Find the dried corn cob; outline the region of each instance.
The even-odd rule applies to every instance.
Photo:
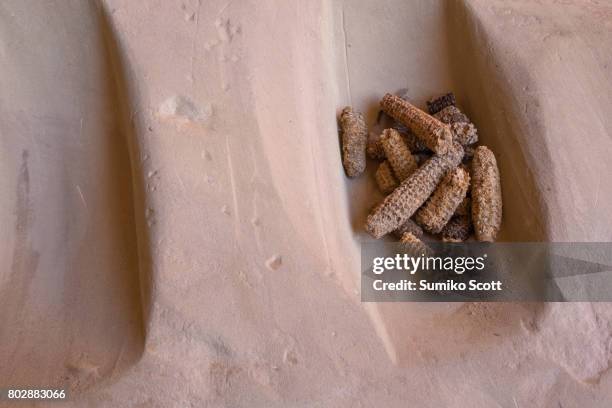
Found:
[[[449,106],[432,115],[441,122],[449,125],[455,123],[469,123],[471,122],[468,117],[455,106]]]
[[[378,186],[382,193],[387,194],[391,193],[399,184],[397,180],[394,175],[390,165],[388,161],[383,161],[379,166],[376,172],[375,177]]]
[[[366,152],[368,156],[372,159],[378,160],[382,160],[386,157],[380,141],[380,134],[373,132],[369,132],[367,143]]]
[[[399,239],[401,239],[405,232],[409,232],[418,238],[421,238],[423,234],[422,228],[411,219],[409,219],[397,229],[392,233]]]
[[[380,125],[385,128],[391,127],[395,121],[395,123],[397,123],[395,120],[381,109],[382,110],[379,110],[376,123]],[[399,92],[395,94],[400,98],[404,100],[408,100],[408,90],[399,91]]]
[[[442,230],[441,234],[444,242],[462,242],[468,239],[472,229],[471,226],[471,221],[469,216],[460,216],[456,217],[453,217],[449,222]]]
[[[462,146],[454,142],[446,155],[436,155],[427,161],[405,180],[372,211],[367,218],[366,229],[373,237],[379,238],[396,229],[407,221],[432,193],[446,172],[458,166],[464,154]]]
[[[456,105],[455,95],[451,92],[436,98],[430,99],[432,100],[427,101],[428,112],[433,115],[434,114],[449,106],[453,106]]]
[[[433,194],[428,200],[425,205],[416,212],[415,221],[425,229],[430,232],[435,233],[439,233],[448,222],[463,199],[466,195],[469,184],[469,175],[464,169],[458,167],[446,175],[440,183]]]
[[[478,141],[478,137],[477,130],[472,123],[454,123],[449,126],[451,126],[451,130],[453,134],[454,140],[465,146],[473,144]]]
[[[471,198],[467,195],[461,202],[454,212],[453,216],[466,216],[470,215],[471,211]],[[468,192],[469,194],[469,190],[468,188]]]
[[[395,175],[400,182],[405,179],[416,170],[417,166],[416,160],[412,155],[406,144],[400,134],[395,129],[385,129],[381,136],[381,144],[382,146],[388,161],[392,168]]]
[[[452,134],[449,126],[444,124],[435,118],[422,111],[406,101],[396,96],[390,94],[386,94],[381,101],[381,106],[384,111],[396,120],[409,127],[420,140],[431,150],[438,154],[445,154],[452,144]]]
[[[427,153],[421,152],[419,153],[415,153],[414,156],[416,160],[418,165],[420,165],[430,158],[432,157],[432,155]]]
[[[475,151],[474,157],[472,163],[473,184],[472,187],[472,217],[477,240],[490,242],[494,241],[500,228],[502,217],[502,196],[499,171],[494,154],[485,146],[479,146]]]
[[[464,146],[464,150],[465,152],[463,162],[466,163],[472,160],[473,156],[474,156],[475,148],[474,146]]]
[[[412,256],[428,255],[432,253],[431,249],[422,241],[410,232],[406,232],[401,236],[400,242],[404,245],[402,245]]]
[[[347,177],[355,177],[362,173],[365,169],[366,163],[366,158],[365,154],[367,138],[368,134],[366,125],[362,113],[354,112],[351,107],[345,107],[342,112],[340,118],[340,123],[342,131],[342,141],[343,163]]]
[[[434,115],[434,116],[442,122],[447,124],[450,126],[453,138],[464,146],[478,142],[478,136],[476,127],[470,121],[468,117],[455,106],[449,106]]]
[[[405,141],[409,149],[412,153],[427,152],[431,152],[423,142],[418,139],[407,127],[397,122],[392,128],[396,130],[401,134]]]
[[[399,132],[411,153],[432,153],[408,128],[396,121],[392,128]],[[368,156],[372,159],[378,160],[382,160],[386,158],[384,151],[380,142],[380,135],[370,131],[368,138],[366,151]],[[473,156],[473,148],[471,157]]]

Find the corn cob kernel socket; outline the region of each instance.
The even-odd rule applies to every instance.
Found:
[[[366,231],[375,238],[379,238],[396,229],[407,221],[432,193],[446,172],[458,166],[462,159],[464,154],[462,146],[455,142],[446,155],[435,155],[427,161],[405,180],[370,213],[366,222]]]
[[[381,136],[381,144],[387,159],[392,168],[395,175],[400,182],[405,179],[417,169],[417,162],[411,153],[399,132],[393,129],[385,129]]]
[[[412,256],[428,255],[432,253],[431,249],[422,241],[420,239],[410,232],[405,232],[400,239],[400,242],[404,245],[402,245]]]
[[[390,165],[388,161],[383,161],[379,166],[375,174],[375,179],[380,190],[384,194],[388,194],[392,192],[399,184],[397,180],[394,175]]]
[[[431,150],[437,154],[443,155],[451,148],[452,142],[452,133],[449,126],[409,103],[401,98],[391,94],[386,94],[381,101],[380,106],[386,113],[412,130],[415,135]]]
[[[494,241],[500,228],[502,217],[502,196],[499,171],[493,152],[485,146],[479,146],[475,151],[472,163],[472,175],[473,179],[472,190],[472,216],[476,239],[480,241],[490,242]]]
[[[446,174],[432,195],[427,201],[425,205],[416,212],[415,221],[426,230],[432,233],[439,233],[448,222],[461,202],[465,198],[469,185],[469,174],[463,169],[459,167]]]
[[[340,117],[340,123],[342,134],[342,142],[343,164],[346,173],[348,177],[355,177],[359,175],[365,170],[366,164],[366,148],[368,133],[364,118],[362,114],[358,112],[354,112],[350,106],[346,106],[343,110]]]
[[[473,144],[478,141],[478,136],[476,127],[471,123],[454,123],[450,125],[454,140],[465,146]]]

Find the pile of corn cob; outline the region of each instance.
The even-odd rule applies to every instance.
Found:
[[[427,102],[429,114],[417,108],[404,98],[387,93],[380,102],[381,110],[394,121],[392,127],[384,130],[381,134],[369,133],[362,114],[347,106],[340,115],[343,162],[346,173],[349,177],[359,176],[366,168],[366,156],[380,161],[375,176],[379,189],[387,196],[369,214],[365,228],[376,239],[393,232],[403,243],[419,244],[424,230],[439,237],[446,242],[461,242],[467,240],[474,230],[476,240],[493,242],[500,228],[502,215],[502,204],[500,178],[495,156],[490,149],[483,145],[477,146],[478,138],[477,129],[467,116],[457,108],[454,95],[449,93]]]

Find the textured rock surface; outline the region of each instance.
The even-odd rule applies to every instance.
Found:
[[[537,323],[538,328],[533,334],[537,341],[536,345],[538,353],[548,358],[563,367],[568,373],[581,382],[594,383],[598,382],[602,374],[608,371],[612,363],[612,310],[608,304],[602,303],[578,303],[566,304],[552,303],[547,312]]]

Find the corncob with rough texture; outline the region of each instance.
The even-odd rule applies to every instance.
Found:
[[[367,218],[366,229],[373,237],[379,238],[396,229],[407,221],[432,193],[446,172],[458,166],[464,154],[462,146],[458,143],[453,144],[446,155],[435,155],[427,161],[405,180],[372,211]]]
[[[409,127],[418,138],[431,150],[438,154],[445,154],[452,144],[452,133],[449,126],[443,123],[414,106],[408,102],[394,95],[386,94],[381,101],[381,106],[384,111],[396,120]]]
[[[431,249],[422,241],[410,232],[405,232],[400,239],[400,241],[403,245],[413,256],[428,255],[432,253]]]
[[[494,241],[501,225],[502,215],[502,196],[499,171],[494,154],[485,146],[479,146],[475,151],[474,157],[472,161],[472,172],[473,176],[472,193],[472,216],[475,233],[478,241],[483,241],[490,242]]]
[[[459,205],[456,209],[453,215],[456,216],[465,216],[470,215],[471,211],[471,198],[467,195],[461,202]],[[469,193],[469,188],[468,191]]]
[[[366,162],[366,146],[368,134],[366,125],[362,114],[358,112],[354,112],[351,107],[345,107],[342,112],[340,118],[340,122],[342,133],[343,166],[348,177],[355,177],[359,175],[365,170]]]
[[[430,99],[432,100],[427,101],[428,112],[433,115],[434,114],[449,106],[456,106],[456,100],[454,94],[451,92],[436,98]]]
[[[399,132],[393,129],[385,129],[381,136],[381,144],[388,162],[391,166],[395,175],[400,182],[407,178],[418,167],[415,159],[411,153]]]
[[[464,169],[458,167],[446,175],[440,183],[433,194],[428,200],[425,205],[418,210],[415,216],[415,221],[425,229],[430,232],[435,233],[439,233],[448,222],[459,205],[466,195],[469,185],[469,175]]]
[[[387,194],[391,193],[399,184],[393,173],[392,169],[388,161],[383,161],[379,166],[375,174],[375,179],[378,186],[382,193]]]
[[[458,216],[452,218],[449,222],[442,230],[441,234],[443,242],[461,242],[466,241],[469,237],[472,229],[471,226],[471,221],[469,216]]]
[[[478,135],[477,130],[472,123],[454,123],[449,126],[451,126],[451,130],[453,134],[454,140],[465,146],[473,144],[478,141]]]
[[[421,152],[419,153],[415,153],[414,156],[416,160],[418,165],[420,165],[424,163],[427,160],[432,157],[432,155],[427,153]]]
[[[409,149],[412,153],[425,152],[431,152],[426,145],[413,134],[407,127],[397,122],[392,128],[396,130],[403,136],[406,143]]]
[[[449,106],[432,115],[437,119],[444,123],[449,125],[455,123],[469,123],[471,122],[468,117],[455,106]]]
[[[465,152],[463,162],[466,163],[472,160],[473,156],[474,156],[475,148],[474,146],[464,146],[464,150]]]
[[[433,153],[406,127],[396,122],[393,126],[393,129],[399,132],[408,148],[413,154],[420,153]],[[370,132],[368,139],[366,151],[368,156],[372,159],[378,160],[382,160],[386,158],[384,150],[382,146],[380,138],[381,134],[375,134],[374,132]]]
[[[478,141],[477,129],[465,114],[460,111],[456,106],[448,106],[433,115],[442,122],[449,125],[455,141],[457,141],[463,145],[467,145],[475,143]]]
[[[378,113],[376,123],[382,125],[386,128],[390,127],[389,122],[395,122],[397,123],[394,119],[387,114],[381,109]],[[402,99],[407,101],[409,96],[408,90],[401,90],[396,93],[398,97]]]
[[[404,233],[409,232],[418,238],[421,238],[423,234],[422,228],[411,219],[409,219],[397,229],[392,233],[400,240]]]
[[[369,132],[367,143],[366,152],[368,156],[372,159],[378,160],[382,160],[386,157],[380,141],[380,134],[373,132]]]

